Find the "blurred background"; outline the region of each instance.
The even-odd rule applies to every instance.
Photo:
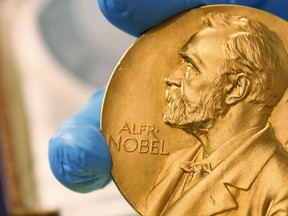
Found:
[[[35,209],[41,209],[36,215],[53,215],[53,210],[59,211],[62,216],[132,215],[136,214],[118,191],[115,185],[111,182],[105,189],[87,194],[78,194],[67,189],[56,180],[50,170],[48,159],[48,141],[62,121],[71,116],[86,104],[93,92],[106,83],[116,64],[124,52],[136,39],[112,26],[102,15],[95,0],[0,0],[0,81],[1,121],[0,160],[2,193],[0,201],[4,198],[5,205],[12,209],[15,215],[25,215],[24,210]]]

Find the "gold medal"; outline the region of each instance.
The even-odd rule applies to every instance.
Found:
[[[179,15],[165,22],[144,34],[127,52],[117,66],[110,80],[105,97],[102,114],[102,132],[110,148],[112,159],[112,176],[119,189],[126,199],[140,214],[149,216],[168,215],[282,215],[288,214],[288,155],[286,151],[288,142],[287,88],[288,84],[288,23],[272,14],[255,9],[238,6],[225,6],[221,5],[194,9]]]

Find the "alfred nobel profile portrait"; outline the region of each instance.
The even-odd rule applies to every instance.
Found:
[[[273,109],[283,96],[288,82],[288,59],[287,52],[280,38],[259,21],[243,17],[226,14],[213,14],[207,15],[203,20],[205,26],[193,35],[180,51],[181,62],[164,78],[167,85],[166,97],[168,106],[164,118],[164,122],[174,128],[183,130],[196,137],[199,142],[195,146],[177,151],[168,157],[159,173],[157,181],[147,194],[145,201],[146,215],[150,216],[169,215],[185,215],[202,216],[211,215],[256,216],[288,215],[288,155],[274,135],[272,127],[268,120]],[[174,145],[182,145],[176,141]]]

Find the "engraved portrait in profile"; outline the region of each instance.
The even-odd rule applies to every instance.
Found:
[[[145,214],[149,216],[170,215],[199,215],[203,216],[210,215],[257,216],[288,215],[288,155],[274,135],[273,128],[269,122],[269,118],[274,108],[283,96],[288,84],[288,56],[284,45],[279,36],[257,20],[221,13],[211,13],[203,18],[203,28],[196,32],[181,49],[179,53],[179,64],[165,77],[167,107],[163,118],[165,123],[175,129],[180,129],[197,138],[198,143],[192,147],[182,149],[168,156],[159,172],[157,180],[146,196],[145,203]],[[176,141],[174,145],[182,145]]]

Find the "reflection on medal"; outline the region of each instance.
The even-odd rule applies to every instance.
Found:
[[[145,34],[127,53],[116,68],[108,86],[103,107],[102,120],[102,132],[110,148],[113,163],[112,168],[112,176],[119,189],[133,207],[141,214],[151,216],[170,215],[286,215],[288,211],[288,154],[285,150],[288,128],[284,123],[288,120],[285,114],[287,95],[286,91],[288,84],[288,37],[286,33],[288,25],[285,21],[265,12],[250,8],[237,6],[214,6],[191,10],[166,22]]]

